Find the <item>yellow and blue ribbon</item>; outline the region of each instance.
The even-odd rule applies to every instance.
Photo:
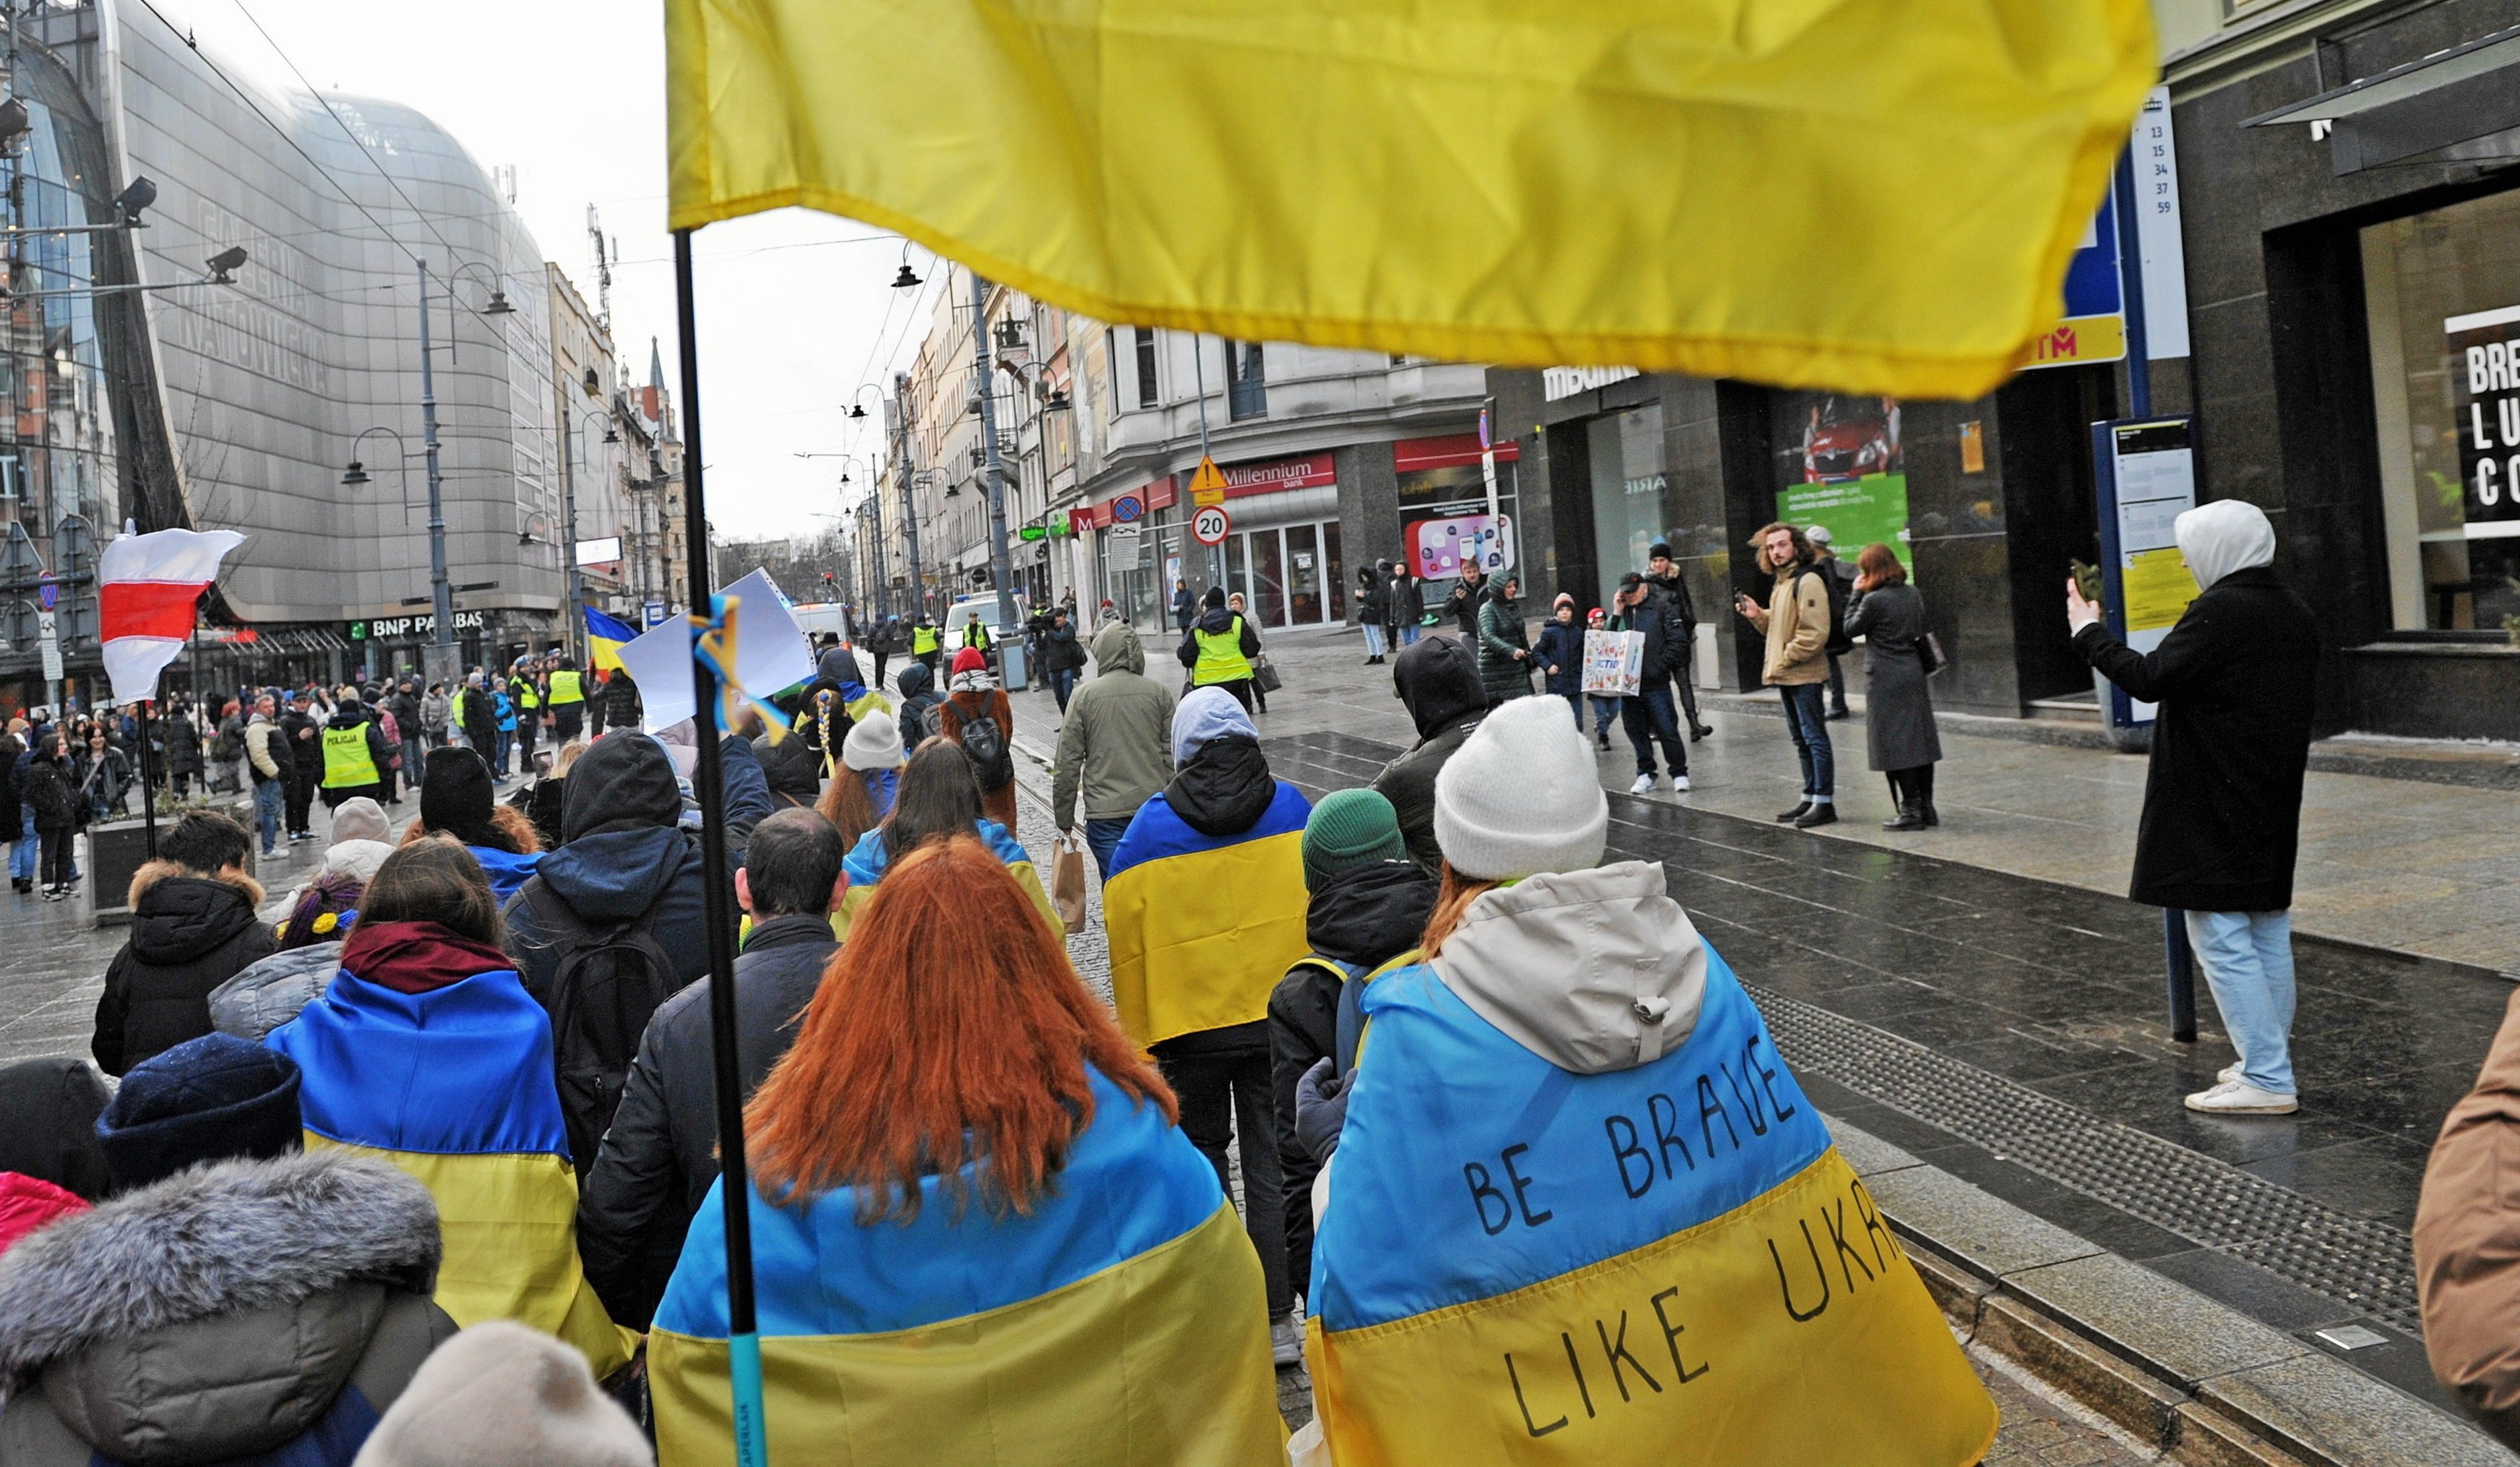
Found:
[[[715,717],[719,732],[730,732],[747,703],[763,719],[774,747],[792,732],[791,718],[768,701],[747,691],[734,672],[739,665],[741,597],[713,595],[709,598],[710,614],[706,619],[695,613],[688,618],[695,635],[695,655],[716,677],[719,695]]]

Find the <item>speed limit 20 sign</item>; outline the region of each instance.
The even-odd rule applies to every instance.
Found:
[[[1231,531],[1231,523],[1227,512],[1221,507],[1206,507],[1196,511],[1191,522],[1192,532],[1196,542],[1210,546],[1220,545]]]

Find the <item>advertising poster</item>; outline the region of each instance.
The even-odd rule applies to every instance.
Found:
[[[1785,449],[1788,483],[1777,494],[1778,519],[1806,527],[1824,527],[1839,557],[1852,563],[1867,543],[1886,543],[1912,572],[1900,408],[1896,398],[1805,393],[1793,406],[1799,410],[1799,445]]]
[[[2466,539],[2490,538],[2520,532],[2520,306],[2451,317],[2445,321],[2446,345],[2452,365],[2450,383],[2458,431]],[[2479,526],[2498,527],[2482,535],[2476,532]]]
[[[1457,578],[1474,557],[1486,573],[1492,574],[1514,566],[1510,516],[1503,515],[1492,521],[1482,513],[1411,521],[1403,527],[1413,573],[1424,580]]]
[[[1403,553],[1413,574],[1431,582],[1455,579],[1473,557],[1491,576],[1517,566],[1517,549],[1513,532],[1516,451],[1510,443],[1498,445],[1498,514],[1491,518],[1475,434],[1437,438],[1402,440],[1395,448]]]

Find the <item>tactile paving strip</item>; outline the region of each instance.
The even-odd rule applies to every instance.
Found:
[[[2078,1108],[1880,1030],[1752,985],[1746,985],[1767,1018],[1779,1052],[1794,1065],[1825,1076],[1879,1102],[2178,1236],[2253,1263],[2287,1281],[2419,1337],[2421,1333],[2409,1238],[2402,1229],[2349,1215],[2225,1163],[2129,1126],[2096,1118]]]

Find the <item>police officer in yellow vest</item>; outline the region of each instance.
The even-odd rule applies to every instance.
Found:
[[[519,770],[530,774],[534,767],[534,754],[543,699],[532,675],[530,662],[520,657],[512,666],[508,691],[517,715],[517,735],[519,752]]]
[[[1253,708],[1252,660],[1261,650],[1258,635],[1245,619],[1228,609],[1224,589],[1211,585],[1205,594],[1202,612],[1186,632],[1178,650],[1179,661],[1191,671],[1191,687],[1219,686],[1231,694],[1248,711]]]
[[[578,737],[583,727],[585,697],[582,680],[572,658],[562,656],[549,676],[547,701],[553,716],[556,744],[564,745]]]
[[[914,660],[925,665],[932,675],[937,668],[941,640],[940,632],[923,611],[918,617],[913,626],[911,651]]]
[[[322,754],[321,793],[328,808],[338,808],[348,800],[363,797],[383,801],[383,774],[393,754],[367,707],[353,697],[338,704],[330,722],[318,733]]]

